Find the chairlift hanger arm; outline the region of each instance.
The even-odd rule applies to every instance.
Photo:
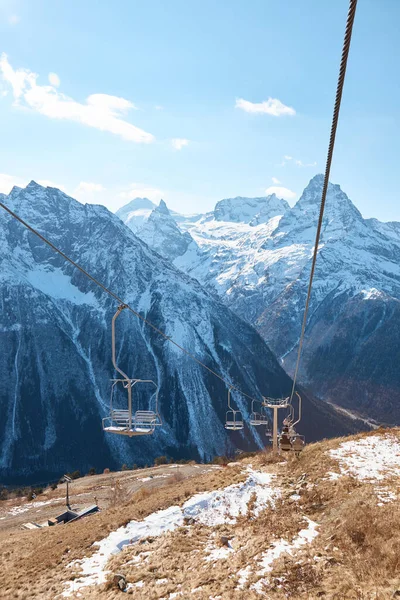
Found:
[[[302,399],[299,393],[296,390],[296,394],[298,398],[299,403],[298,414],[298,419],[292,423],[292,425],[293,427],[299,423],[301,419],[302,413]]]
[[[116,320],[121,313],[127,306],[122,303],[118,308],[112,319],[112,361],[114,368],[124,379],[127,383],[127,385],[132,385],[129,377],[117,366],[116,361],[115,337],[115,324]]]

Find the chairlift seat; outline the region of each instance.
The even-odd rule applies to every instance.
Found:
[[[305,445],[305,441],[303,436],[296,434],[296,436],[292,438],[292,447],[294,452],[299,453],[302,451]]]
[[[129,410],[123,409],[114,409],[111,413],[111,420],[115,422],[118,426],[124,427],[129,427]]]
[[[284,451],[290,451],[292,450],[292,446],[290,438],[287,434],[281,434],[279,441],[279,445],[281,450]]]
[[[250,422],[249,420],[250,425],[255,426],[266,425],[270,422],[269,421],[267,416],[260,413],[254,412],[252,412],[250,418]]]
[[[259,413],[255,413],[253,412],[250,417],[249,423],[253,426],[257,426],[261,425],[261,422],[259,418],[260,417]]]
[[[234,431],[236,430],[240,430],[244,428],[244,426],[242,414],[240,411],[232,410],[227,412],[226,416],[225,429]]]
[[[157,423],[157,414],[153,411],[144,411],[140,410],[135,413],[134,417],[133,424],[135,431],[144,433],[148,431],[153,432]]]

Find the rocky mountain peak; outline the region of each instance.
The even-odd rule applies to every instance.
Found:
[[[140,209],[149,209],[153,210],[156,206],[152,201],[145,197],[142,198],[138,197],[129,202],[117,211],[116,213],[118,216],[120,212],[127,212]]]
[[[141,198],[137,197],[116,211],[116,215],[130,227],[130,229],[136,233],[148,218],[157,205],[147,198]]]
[[[170,216],[170,212],[164,200],[162,199],[161,198],[159,205],[154,210],[158,213],[160,213],[164,215]]]
[[[264,197],[249,198],[245,197],[239,197],[223,199],[216,204],[214,212],[215,219],[218,221],[227,221],[249,223],[255,219],[261,213],[263,216],[263,222],[277,215],[282,215],[288,210],[289,206],[285,200],[280,199],[274,194]]]

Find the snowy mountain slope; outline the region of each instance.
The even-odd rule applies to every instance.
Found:
[[[128,440],[103,434],[100,420],[107,413],[112,372],[110,357],[110,322],[117,305],[80,273],[9,216],[2,212],[0,232],[0,401],[3,418],[0,424],[0,474],[9,480],[54,476],[75,469],[101,468],[128,463],[146,463],[162,453],[178,457],[207,457],[226,452],[235,445],[245,448],[259,444],[261,439],[248,430],[231,438],[224,429],[227,390],[222,383],[130,314],[123,314],[118,321],[118,354],[121,367],[133,377],[152,378],[160,384],[160,409],[165,426],[152,438]],[[258,334],[200,286],[198,282],[178,271],[133,234],[119,219],[102,206],[82,205],[54,188],[44,188],[32,182],[24,189],[14,188],[5,201],[10,207],[170,336],[203,360],[211,368],[239,385],[245,391],[260,398],[260,393],[274,395],[287,394],[291,382]],[[324,436],[352,429],[340,417],[305,399],[311,416],[304,430],[312,436]],[[251,407],[241,395],[233,393],[234,403],[247,414]]]
[[[372,383],[371,374],[375,372],[374,356],[369,353],[364,354],[360,325],[354,311],[354,303],[359,304],[360,313],[369,305],[368,311],[383,315],[377,322],[377,328],[370,336],[370,344],[376,343],[383,349],[386,363],[392,364],[393,346],[389,338],[388,326],[390,313],[386,303],[400,300],[400,223],[381,223],[375,219],[365,219],[338,185],[329,184],[324,221],[310,309],[310,322],[306,333],[309,342],[300,373],[301,381],[317,394],[392,423],[400,422],[400,381],[393,369],[386,396],[396,395],[395,399],[380,402],[369,393]],[[188,230],[201,250],[201,260],[188,253],[180,257],[176,265],[218,293],[234,312],[256,326],[289,373],[293,370],[306,295],[323,181],[323,175],[317,175],[311,181],[293,208],[273,197],[250,199],[240,198],[220,201],[214,211],[193,222],[180,223],[181,230]],[[326,352],[336,360],[342,355],[343,333],[345,327],[352,330],[355,357],[347,364],[346,380],[361,386],[358,393],[343,390],[337,395],[337,371],[333,378],[328,367],[316,376],[313,370],[314,360]],[[367,377],[358,372],[359,360],[366,361]],[[331,334],[328,350],[325,333],[328,326]],[[335,335],[331,326],[336,320]]]
[[[146,198],[136,198],[118,210],[115,214],[127,225],[135,232],[145,223],[153,210],[156,206],[153,202]]]
[[[284,214],[289,207],[286,201],[277,198],[275,194],[266,197],[254,198],[237,197],[221,200],[215,205],[214,216],[215,220],[225,222],[248,223],[254,225],[269,221],[272,217]]]
[[[156,206],[143,224],[136,231],[137,235],[153,249],[163,256],[172,261],[188,252],[198,254],[198,249],[196,244],[188,232],[182,232],[172,215],[170,213],[164,201],[160,200],[159,206]]]

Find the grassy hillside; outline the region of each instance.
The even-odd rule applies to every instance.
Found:
[[[98,494],[101,512],[76,523],[33,531],[21,531],[12,512],[11,500],[0,506],[0,545],[1,549],[0,590],[3,599],[43,599],[58,598],[111,599],[124,597],[115,582],[115,573],[126,578],[126,595],[142,599],[259,599],[387,599],[400,594],[400,510],[397,497],[400,492],[400,429],[381,429],[376,431],[308,445],[299,460],[292,456],[275,459],[269,453],[260,453],[221,467],[189,465],[179,468],[170,465],[142,471],[97,476],[76,481],[74,494]],[[60,488],[48,494],[48,501],[61,497],[63,492]],[[32,514],[26,510],[24,520],[32,520]],[[30,504],[21,499],[19,507]]]

